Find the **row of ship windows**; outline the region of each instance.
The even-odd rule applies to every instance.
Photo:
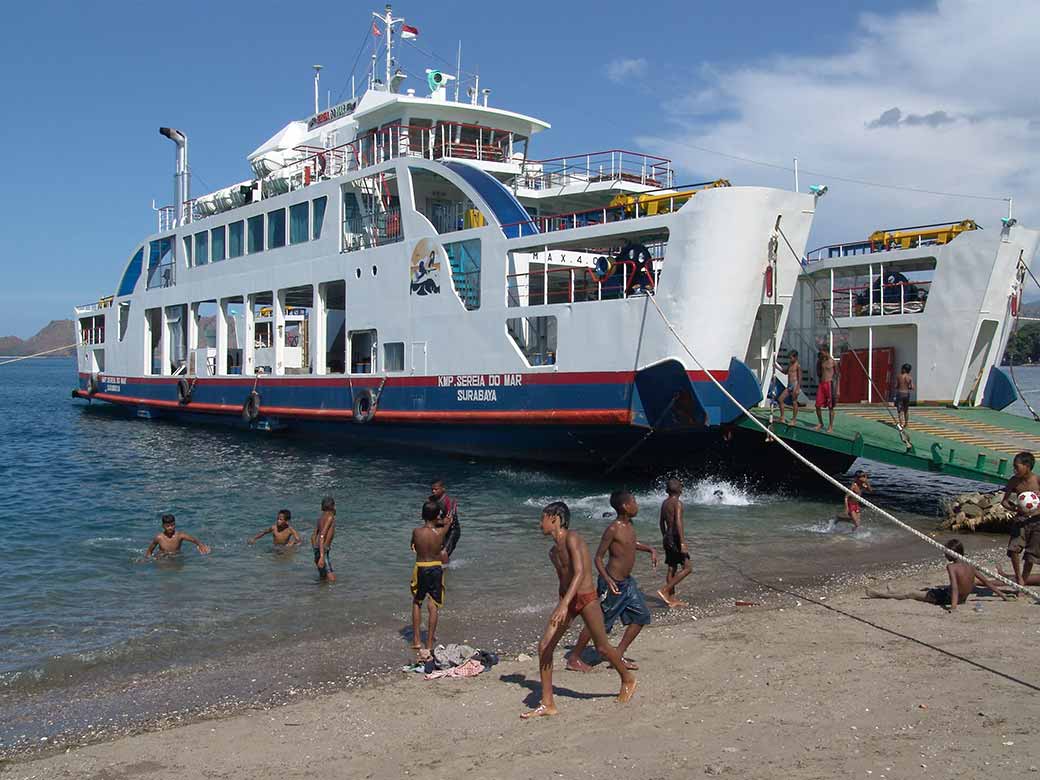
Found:
[[[183,237],[185,257],[188,267],[205,265],[281,247],[303,243],[320,238],[327,204],[327,195],[310,201],[306,201],[269,212]]]

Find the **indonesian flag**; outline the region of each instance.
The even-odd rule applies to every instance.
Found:
[[[381,36],[382,34],[375,22],[373,20],[372,27],[372,34],[375,36]]]
[[[404,40],[417,38],[419,34],[419,30],[416,28],[406,24],[402,24],[400,36]]]

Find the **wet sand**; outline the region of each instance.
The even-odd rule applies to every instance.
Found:
[[[508,659],[477,679],[429,681],[400,673],[373,684],[226,717],[127,736],[28,761],[9,761],[0,771],[4,778],[189,778],[402,777],[670,777],[821,778],[842,775],[871,778],[1008,776],[1040,771],[1040,747],[1032,736],[1040,708],[1040,673],[1036,665],[1037,607],[1024,599],[1006,605],[994,596],[974,596],[953,615],[926,603],[864,600],[862,584],[877,584],[878,578],[857,575],[830,587],[795,587],[775,579],[763,584],[762,606],[646,629],[629,654],[641,663],[637,695],[631,705],[616,704],[617,677],[604,668],[585,675],[564,671],[558,654],[555,680],[559,717],[521,723],[518,713],[538,703],[537,661]],[[945,574],[940,564],[903,567],[896,588],[942,584]]]

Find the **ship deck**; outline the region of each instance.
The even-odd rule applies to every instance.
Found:
[[[1002,484],[1011,476],[1013,456],[1020,451],[1040,452],[1040,424],[1024,417],[983,408],[960,409],[951,407],[925,406],[911,408],[908,434],[912,447],[907,449],[892,419],[883,407],[874,405],[847,405],[836,408],[834,432],[815,431],[816,417],[812,407],[800,410],[798,426],[774,422],[774,434],[788,442],[876,461],[900,467],[946,474],[967,479]],[[764,410],[754,410],[756,417],[768,425],[769,413]],[[746,418],[739,426],[751,430],[761,430]]]

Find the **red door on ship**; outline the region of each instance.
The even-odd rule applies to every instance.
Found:
[[[838,400],[842,403],[857,403],[867,401],[869,384],[866,368],[871,367],[875,385],[871,401],[877,404],[887,400],[893,386],[894,348],[878,348],[873,350],[872,366],[868,360],[868,350],[850,350],[841,356],[838,389]]]

